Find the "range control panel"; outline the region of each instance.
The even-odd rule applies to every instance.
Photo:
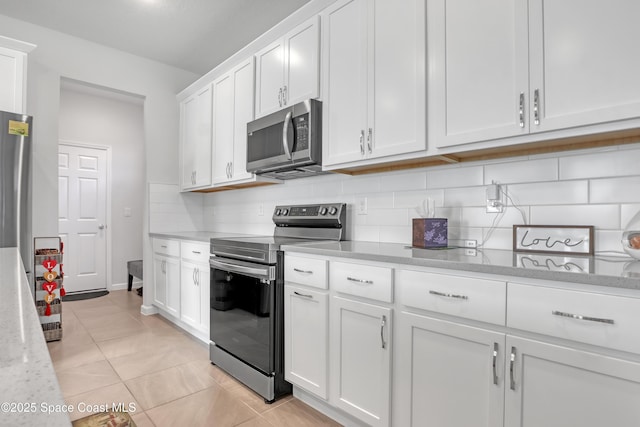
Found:
[[[274,221],[280,218],[296,218],[312,220],[315,218],[323,219],[329,217],[339,217],[344,209],[346,212],[346,204],[336,203],[331,203],[329,204],[305,205],[292,205],[276,206],[273,215]]]

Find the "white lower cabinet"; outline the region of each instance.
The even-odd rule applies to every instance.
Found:
[[[179,316],[180,310],[180,263],[178,258],[174,258],[158,254],[154,254],[153,259],[154,279],[154,302],[158,307],[162,308],[174,316]]]
[[[287,284],[285,288],[284,304],[285,312],[285,379],[291,383],[304,389],[326,400],[328,396],[328,314],[328,291],[319,291]]]
[[[405,312],[401,312],[398,317],[398,334],[395,345],[396,353],[398,395],[396,401],[394,424],[405,426],[427,426],[450,427],[470,426],[479,427],[499,427],[503,426],[505,334]]]
[[[591,427],[614,426],[640,426],[640,363],[529,339],[507,336],[506,342],[510,361],[506,367],[506,388],[505,427],[565,427],[570,426]]]
[[[209,328],[209,319],[210,271],[208,262],[209,256],[209,246],[204,243],[183,241],[180,245],[181,251],[180,274],[181,308],[180,319],[189,325],[203,332],[208,336]]]
[[[371,426],[390,426],[391,348],[392,312],[390,308],[335,296],[331,299],[331,322],[330,343],[331,373],[330,382],[331,386],[330,403]]]

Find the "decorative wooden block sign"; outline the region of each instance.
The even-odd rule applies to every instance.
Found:
[[[531,252],[556,253],[578,255],[593,255],[594,251],[594,226],[567,226],[533,225],[513,225],[513,250],[517,252]]]

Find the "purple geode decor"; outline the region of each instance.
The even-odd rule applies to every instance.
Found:
[[[445,218],[413,218],[413,225],[412,246],[422,248],[436,248],[447,247],[448,243],[448,220]]]

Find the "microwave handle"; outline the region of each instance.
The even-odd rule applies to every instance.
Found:
[[[284,120],[283,131],[283,147],[288,159],[291,160],[292,156],[291,150],[293,145],[293,130],[290,125],[292,117],[292,111],[288,111],[286,115]]]

